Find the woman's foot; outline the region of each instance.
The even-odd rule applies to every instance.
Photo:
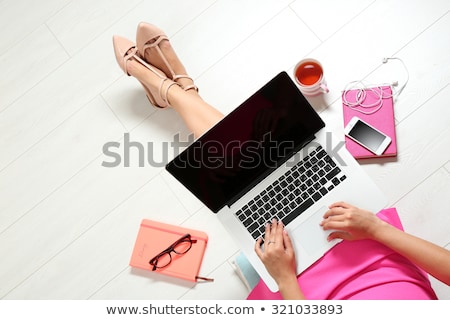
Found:
[[[132,60],[127,63],[127,71],[130,75],[134,77],[153,93],[159,103],[154,105],[160,108],[164,108],[171,105],[168,97],[170,88],[179,87],[179,84],[169,79],[163,79],[145,66],[135,60]],[[163,72],[158,69],[161,73]]]
[[[185,68],[176,54],[169,40],[163,31],[152,25],[142,22],[138,25],[137,34],[137,44],[141,57],[147,62],[163,71],[169,78],[175,81],[185,90],[191,92],[197,92],[197,88],[194,84],[193,80],[188,76]]]
[[[167,76],[160,70],[144,61],[137,53],[136,45],[128,39],[118,36],[113,36],[113,45],[116,58],[117,61],[122,70],[129,76],[134,76],[142,85],[151,104],[157,107],[162,108],[169,106],[168,97],[168,91],[173,86],[180,86],[177,83],[167,78]]]

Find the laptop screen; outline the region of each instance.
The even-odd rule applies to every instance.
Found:
[[[308,142],[313,139],[315,133],[325,125],[317,113],[303,96],[286,72],[281,72],[259,90],[182,152],[166,166],[166,169],[212,211],[217,212],[226,205],[230,205],[283,163]]]

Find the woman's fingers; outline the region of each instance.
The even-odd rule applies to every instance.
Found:
[[[330,209],[339,207],[342,208],[348,209],[352,207],[351,205],[343,201],[339,201],[334,203],[329,206]]]
[[[265,228],[264,243],[266,243],[266,244],[270,241],[271,233],[271,225],[268,223],[267,222]]]
[[[283,228],[282,234],[283,238],[283,242],[284,246],[287,251],[294,251],[294,248],[290,237],[288,233]]]
[[[264,247],[266,251],[270,246],[280,246],[284,247],[284,226],[281,221],[278,221],[274,218],[271,223],[267,223],[265,228],[264,243]],[[255,244],[255,250],[258,255],[262,254],[264,252],[261,248],[262,242],[262,238],[258,238]]]
[[[284,248],[283,234],[284,226],[281,221],[277,222],[276,219],[273,224],[273,227],[276,227],[276,232],[274,240],[275,241],[277,246],[283,246]]]
[[[351,240],[351,235],[346,232],[337,231],[329,234],[327,238],[327,241],[331,241],[335,239]]]
[[[260,259],[262,259],[263,253],[262,249],[261,248],[262,238],[258,238],[256,242],[255,243],[255,247],[254,249],[257,255]]]

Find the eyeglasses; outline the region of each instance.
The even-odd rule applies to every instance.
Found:
[[[193,243],[195,243],[198,241],[191,239],[191,234],[185,234],[166,249],[154,257],[148,263],[153,266],[152,272],[159,268],[164,268],[172,262],[172,258],[171,253],[173,252],[180,255],[188,252],[191,248]]]

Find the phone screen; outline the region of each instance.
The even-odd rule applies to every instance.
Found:
[[[348,134],[350,136],[361,143],[368,148],[372,150],[377,150],[386,137],[376,130],[367,125],[363,122],[358,120]]]

